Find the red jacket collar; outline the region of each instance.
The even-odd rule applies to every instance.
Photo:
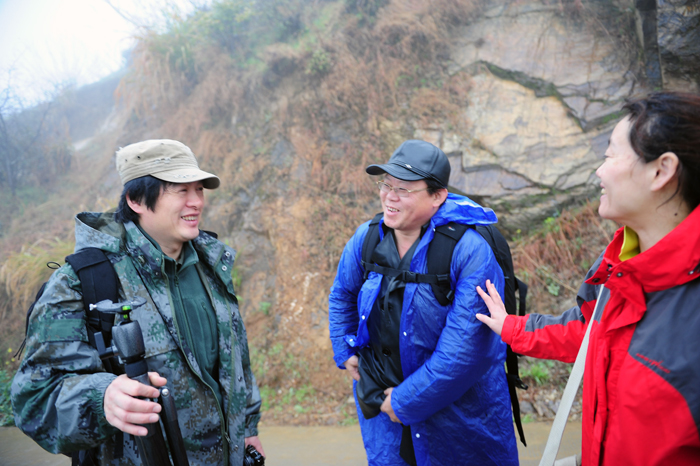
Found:
[[[700,274],[700,207],[697,207],[684,221],[651,248],[624,262],[620,261],[619,256],[624,238],[624,229],[620,228],[615,234],[611,242],[606,249],[601,265],[596,272],[586,283],[598,284],[607,282],[610,277],[625,278],[639,283],[645,292],[652,292],[666,289],[689,282]]]

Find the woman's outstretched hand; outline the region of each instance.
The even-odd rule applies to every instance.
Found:
[[[483,314],[476,314],[476,318],[485,324],[500,336],[502,332],[502,330],[507,313],[502,300],[495,286],[487,279],[486,284],[488,294],[479,286],[476,287],[476,291],[481,297],[483,299],[489,310],[491,315],[490,317]]]

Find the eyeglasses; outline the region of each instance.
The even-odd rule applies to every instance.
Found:
[[[376,184],[379,188],[381,192],[388,193],[394,191],[398,196],[403,198],[408,196],[411,193],[423,191],[430,189],[429,187],[423,188],[424,189],[410,190],[405,188],[399,187],[394,187],[382,181],[377,181]]]

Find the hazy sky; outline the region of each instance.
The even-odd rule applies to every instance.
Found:
[[[0,0],[0,91],[7,87],[9,75],[12,86],[20,89],[23,96],[32,102],[40,98],[57,85],[70,82],[80,85],[93,82],[119,69],[123,64],[122,52],[133,46],[133,36],[137,31],[135,26],[123,18],[105,0]],[[158,7],[166,3],[188,6],[203,1],[179,0],[111,0],[112,4],[129,16],[147,21],[157,15]]]

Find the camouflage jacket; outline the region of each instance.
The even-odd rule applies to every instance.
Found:
[[[122,225],[114,222],[112,214],[82,213],[76,217],[76,251],[86,247],[97,247],[106,252],[120,280],[120,299],[145,298],[148,303],[132,312],[132,319],[140,323],[144,335],[147,367],[166,378],[175,398],[179,422],[191,465],[243,465],[244,437],[257,435],[260,403],[260,395],[250,366],[246,332],[238,308],[231,277],[235,251],[202,231],[193,243],[200,260],[196,266],[217,314],[219,342],[219,380],[223,401],[223,413],[219,406],[215,393],[203,382],[200,369],[191,350],[181,336],[171,308],[171,299],[164,272],[163,257],[132,222]],[[99,446],[100,464],[121,465],[140,464],[133,436],[114,436],[118,431],[106,421],[103,405],[104,392],[115,376],[105,371],[97,352],[88,342],[86,319],[78,276],[67,263],[52,275],[41,298],[36,303],[29,325],[26,352],[12,385],[12,399],[16,425],[46,450],[55,453],[69,453]],[[123,438],[123,457],[115,458],[115,439]]]

